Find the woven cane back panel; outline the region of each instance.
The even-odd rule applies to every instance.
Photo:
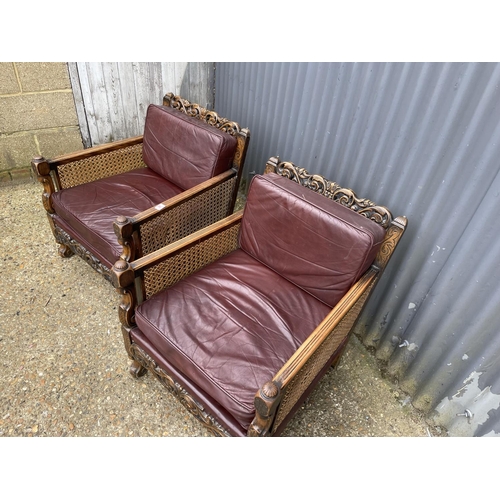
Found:
[[[238,237],[240,224],[239,223],[206,239],[174,255],[170,258],[152,267],[144,272],[144,286],[147,300],[156,293],[166,288],[171,286],[186,276],[217,260],[223,256],[238,248]]]
[[[272,432],[274,432],[292,409],[307,388],[329,360],[342,341],[350,332],[358,316],[375,281],[365,291],[337,325],[310,357],[305,364],[287,385],[282,390],[282,399],[278,409]]]
[[[182,238],[194,232],[220,220],[227,216],[231,204],[236,181],[235,176],[209,190],[191,198],[171,209],[163,212],[159,212],[157,216],[141,224],[140,233],[142,248],[142,254],[146,255]]]
[[[93,181],[135,169],[145,167],[142,157],[142,143],[107,152],[58,166],[58,173],[62,189],[70,188]]]

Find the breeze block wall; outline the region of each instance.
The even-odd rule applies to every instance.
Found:
[[[0,182],[29,180],[32,176],[30,163],[33,156],[43,156],[48,158],[82,149],[83,147],[67,66],[65,62],[0,62]]]

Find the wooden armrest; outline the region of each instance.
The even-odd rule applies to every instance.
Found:
[[[235,177],[237,173],[231,169],[197,185],[161,203],[142,212],[127,220],[136,230],[139,225],[150,220],[155,217],[172,209],[178,206],[197,195],[207,191],[229,179]],[[121,228],[124,224],[120,222],[124,219],[121,219],[117,226]]]
[[[337,304],[279,371],[272,381],[282,389],[287,385],[306,363],[324,341],[334,330],[363,294],[374,282],[378,275],[377,269],[371,268],[358,280]],[[339,338],[339,346],[343,338]]]

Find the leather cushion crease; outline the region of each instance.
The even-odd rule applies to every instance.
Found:
[[[96,254],[100,257],[103,263],[111,267],[121,254],[122,248],[118,242],[113,227],[113,222],[119,215],[131,217],[164,201],[182,192],[180,188],[149,168],[145,167],[59,191],[52,195],[52,201],[57,215],[67,223],[60,225],[70,233],[76,232],[79,240],[84,239],[86,243],[86,248],[94,249]]]
[[[241,250],[237,250],[144,302],[136,311],[136,324],[154,346],[175,366],[233,414],[243,427],[248,427],[254,415],[253,400],[257,389],[272,377],[294,352],[329,311],[326,306]]]
[[[384,229],[362,216],[310,190],[274,174],[255,175],[250,187],[241,225],[240,248],[148,299],[137,308],[135,317],[139,331],[169,365],[173,366],[232,416],[244,428],[248,428],[255,414],[253,403],[256,392],[266,382],[271,379],[373,261],[385,234]]]
[[[166,179],[185,190],[189,189],[229,169],[237,147],[237,142],[236,138],[195,118],[184,115],[170,108],[156,105],[149,105],[147,113],[144,132],[143,147],[143,155],[144,161],[148,166]]]

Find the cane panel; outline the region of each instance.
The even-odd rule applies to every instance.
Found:
[[[376,281],[374,280],[367,288],[342,319],[311,356],[305,364],[284,388],[282,386],[282,397],[280,405],[277,411],[275,420],[273,424],[273,432],[276,430],[315,378],[320,372],[344,339],[350,332],[370,292]]]
[[[193,273],[223,256],[238,248],[238,236],[240,224],[238,223],[215,234],[159,263],[144,271],[144,287],[147,300],[156,293],[166,288],[171,286],[185,277]]]
[[[68,163],[59,165],[57,170],[61,188],[64,189],[73,187],[103,178],[118,174],[135,169],[145,167],[142,157],[142,143],[133,145],[92,156]]]
[[[179,205],[158,213],[155,217],[142,223],[139,230],[142,248],[142,255],[146,255],[226,217],[229,213],[236,182],[236,176],[194,197],[188,199]]]

